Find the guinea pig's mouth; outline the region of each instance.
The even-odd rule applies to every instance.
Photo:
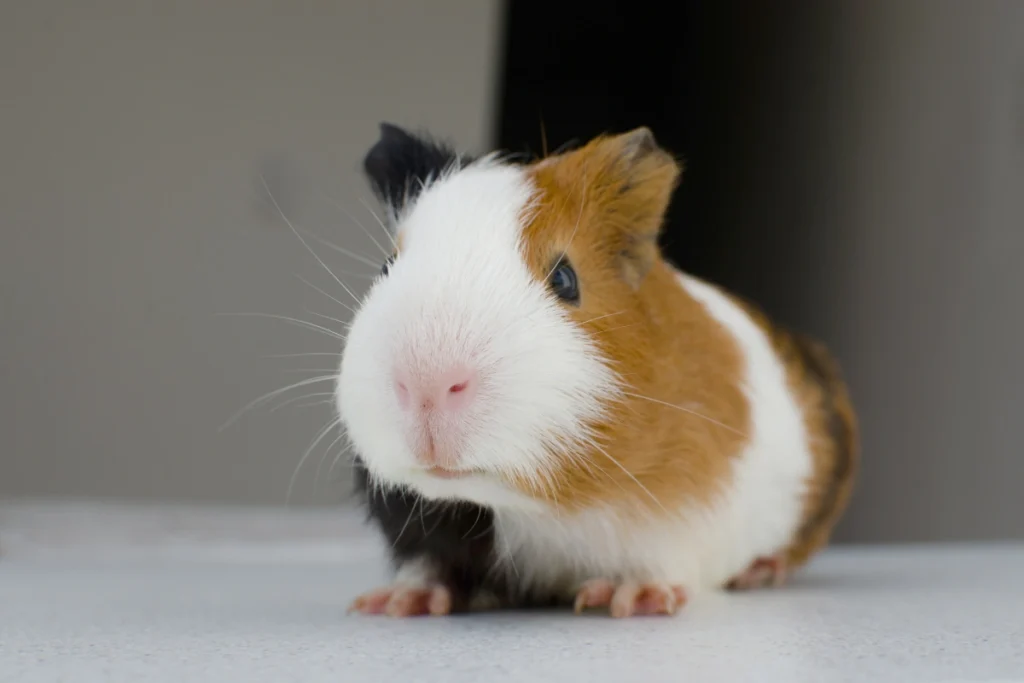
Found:
[[[473,470],[453,470],[440,467],[433,467],[424,470],[425,473],[431,476],[443,479],[463,479],[481,473]]]

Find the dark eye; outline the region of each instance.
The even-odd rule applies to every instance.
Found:
[[[381,276],[384,277],[388,275],[390,268],[393,263],[395,259],[394,254],[386,260],[382,266],[381,272]]]
[[[575,304],[579,302],[580,297],[578,279],[576,272],[570,264],[563,259],[559,261],[549,276],[549,284],[554,294],[564,301]]]

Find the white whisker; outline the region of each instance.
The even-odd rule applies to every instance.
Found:
[[[636,326],[640,323],[630,323],[623,325],[619,326],[602,330],[598,330],[595,334],[601,334],[623,329]]]
[[[582,177],[581,196],[580,206],[576,223],[559,260],[557,260],[552,268],[544,279],[547,282],[559,264],[566,256],[568,249],[572,242],[579,227],[581,221],[582,213],[585,203],[586,188],[585,177]]]
[[[221,432],[245,413],[245,412],[290,390],[317,383],[336,379],[336,375],[326,375],[305,379],[290,385],[272,391],[252,401],[236,413],[217,430]]]
[[[332,475],[333,471],[341,457],[343,455],[351,449],[351,444],[348,444],[343,448],[336,454],[328,471],[328,478]],[[386,498],[384,501],[385,505],[385,509],[387,510]]]
[[[222,314],[227,316],[250,317],[261,317],[286,321],[302,327],[324,333],[343,342],[345,341],[345,337],[341,334],[331,329],[306,321],[282,315],[262,313],[230,313]]]
[[[271,192],[266,182],[265,178],[261,175],[261,180],[268,195],[281,217],[295,235],[306,249],[343,289],[358,303],[359,299],[330,269],[302,237],[300,233],[286,216]]]
[[[304,462],[315,448],[318,443],[336,426],[340,424],[340,417],[330,421],[318,434],[310,446],[299,460],[292,474],[286,495],[286,506],[290,501],[291,493],[298,475]]]
[[[312,401],[304,403],[296,403],[293,407],[297,409],[301,408],[305,408],[324,405],[332,405],[335,403],[334,399],[326,399],[324,400]]]
[[[422,530],[425,538],[428,534],[427,529],[426,529],[424,516],[425,506],[422,504],[419,506],[420,512],[419,516]]]
[[[667,407],[672,408],[699,418],[721,427],[741,436],[747,436],[745,433],[717,420],[693,410],[680,406],[646,396],[629,392],[623,392],[625,395],[644,400]]]
[[[364,206],[391,242],[393,247],[397,252],[397,241],[385,224],[374,210],[364,201],[360,198],[360,203]]]
[[[473,530],[479,522],[481,518],[484,507],[478,505],[478,514],[470,528],[463,534],[462,539],[465,539]]]
[[[320,194],[337,208],[348,216],[373,242],[382,253],[386,259],[391,255],[376,239],[368,229],[349,211],[338,201],[326,193],[322,191]]]
[[[587,325],[596,321],[600,321],[600,319],[614,315],[621,315],[627,311],[622,310],[612,313],[606,313],[603,315],[598,315],[589,319],[589,321],[585,321],[579,325]]]
[[[319,293],[335,302],[354,314],[357,313],[355,309],[331,295],[322,289],[313,284],[301,276],[296,276],[299,280]]]
[[[345,432],[343,429],[336,438],[327,446],[314,474],[313,487],[313,496],[316,497],[317,488],[319,481],[321,472],[323,465],[330,453],[332,448],[345,437]]]
[[[302,229],[302,232],[321,244],[326,247],[344,255],[372,268],[379,269],[381,264],[369,258],[335,244],[326,239],[307,230]],[[373,279],[376,275],[360,275],[365,278]]]
[[[416,511],[417,507],[421,506],[423,499],[418,497],[414,500],[413,505],[408,516],[399,533],[392,544],[392,548],[396,547],[405,530],[408,526]]]
[[[290,358],[310,356],[331,356],[340,357],[342,352],[304,352],[302,353],[272,354],[264,356],[262,358]]]
[[[285,373],[308,373],[312,372],[329,373],[337,373],[339,368],[286,368],[279,371]]]
[[[614,464],[618,467],[639,487],[657,504],[659,508],[667,514],[670,514],[659,501],[632,473],[595,441],[591,441],[591,445],[608,458]]]
[[[272,413],[288,405],[291,405],[299,401],[306,400],[313,398],[327,396],[333,397],[336,393],[332,392],[317,392],[315,393],[307,394],[290,398],[271,408],[267,413]],[[329,400],[325,400],[321,401],[317,401],[311,405],[314,405],[334,402]]]
[[[344,327],[349,328],[352,322],[339,319],[307,309],[303,309],[306,313],[338,323]]]

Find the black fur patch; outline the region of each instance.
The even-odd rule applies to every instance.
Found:
[[[379,139],[367,153],[363,162],[364,171],[369,179],[371,187],[377,198],[398,213],[421,192],[423,184],[455,166],[464,166],[472,161],[470,157],[458,154],[453,148],[422,135],[414,135],[399,127],[389,123],[381,123]]]
[[[483,593],[497,599],[500,606],[506,608],[547,607],[561,604],[562,598],[532,591],[524,594],[509,584],[503,571],[494,571],[496,557],[495,552],[494,514],[491,509],[468,502],[430,502],[408,488],[392,489],[386,493],[373,489],[364,463],[357,457],[354,464],[356,489],[363,497],[369,518],[379,528],[390,547],[391,562],[395,571],[408,561],[425,560],[436,573],[436,578],[452,592],[452,613],[466,612],[474,596]]]
[[[823,409],[828,416],[829,435],[835,445],[836,451],[832,469],[829,475],[829,484],[815,512],[806,522],[800,532],[800,537],[805,538],[831,519],[838,504],[839,491],[843,483],[850,475],[854,455],[850,450],[851,429],[834,404],[833,391],[838,372],[831,360],[817,343],[803,336],[792,334],[794,346],[809,377],[821,387],[823,399]]]
[[[408,561],[424,559],[438,572],[437,579],[446,585],[452,593],[453,611],[464,611],[472,597],[484,584],[493,561],[494,537],[492,510],[469,503],[430,503],[411,490],[404,488],[382,492],[371,486],[368,472],[360,458],[355,459],[356,490],[363,494],[369,518],[377,525],[390,547],[391,562],[395,571]]]

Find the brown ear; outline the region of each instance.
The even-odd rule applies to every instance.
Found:
[[[651,130],[641,126],[629,132],[605,139],[599,143],[610,163],[608,167],[609,182],[617,192],[608,198],[605,212],[609,220],[617,229],[621,237],[620,250],[627,279],[636,287],[659,256],[657,240],[662,228],[665,216],[681,174],[681,169],[673,157],[658,145]]]
[[[583,184],[586,205],[592,210],[591,215],[612,232],[612,242],[623,258],[624,276],[636,287],[659,255],[657,242],[667,209],[681,174],[681,168],[672,155],[659,146],[650,128],[640,127],[626,133],[596,138],[582,148],[541,162],[558,176],[563,183]]]

